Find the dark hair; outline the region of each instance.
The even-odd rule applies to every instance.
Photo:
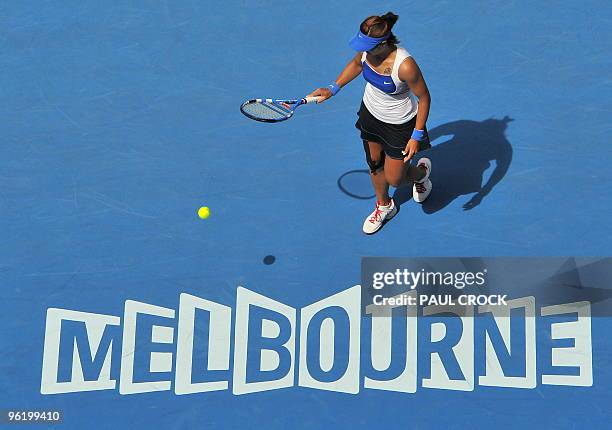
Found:
[[[363,21],[360,26],[360,31],[365,34],[372,37],[382,37],[390,32],[389,38],[384,43],[394,49],[399,42],[399,41],[392,31],[393,27],[399,18],[400,17],[392,12],[388,12],[381,16],[370,16]]]

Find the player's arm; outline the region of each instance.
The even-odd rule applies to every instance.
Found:
[[[503,178],[509,169],[512,159],[512,148],[508,145],[504,145],[501,149],[497,149],[494,158],[496,166],[494,170],[487,181],[476,194],[474,194],[470,200],[463,205],[463,210],[469,210],[479,205],[483,198],[492,191],[492,190]]]
[[[409,57],[402,62],[399,68],[398,75],[401,80],[407,83],[411,91],[419,100],[415,128],[415,132],[423,131],[429,114],[431,99],[427,85],[417,64],[413,58]],[[404,151],[406,155],[404,161],[410,160],[419,147],[419,141],[413,137],[409,141]]]
[[[327,87],[318,88],[307,96],[312,97],[316,96],[320,97],[319,103],[333,96],[332,90],[331,85],[338,85],[336,92],[341,88],[350,82],[362,72],[362,68],[361,61],[362,53],[358,53],[348,63],[335,81],[334,83]]]
[[[426,83],[423,77],[419,67],[413,58],[409,57],[403,61],[399,68],[398,74],[400,79],[401,80],[407,83],[411,91],[419,100],[417,116],[415,128],[418,130],[423,130],[425,126],[429,113],[431,100],[430,94]]]

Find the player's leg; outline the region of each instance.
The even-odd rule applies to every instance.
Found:
[[[406,163],[401,160],[393,159],[388,157],[385,161],[384,173],[385,173],[386,182],[390,185],[397,188],[401,186],[415,182],[422,181],[426,174],[426,170],[421,166],[416,166],[412,164]]]
[[[372,234],[376,232],[390,219],[397,213],[397,209],[392,200],[388,194],[388,189],[389,185],[386,179],[384,170],[385,162],[385,153],[382,145],[376,142],[363,140],[368,165],[370,168],[370,176],[375,192],[377,200],[374,211],[365,219],[363,226],[364,233],[368,234]]]
[[[384,171],[386,180],[391,186],[398,187],[408,184],[413,183],[413,197],[415,201],[421,203],[431,194],[432,184],[429,178],[431,170],[431,161],[427,158],[421,158],[416,165],[408,163],[404,163],[403,159],[399,159],[387,157],[385,161]]]
[[[384,169],[386,180],[389,184],[397,188],[403,185],[413,184],[413,197],[416,202],[422,202],[429,196],[432,186],[429,176],[431,171],[431,163],[429,159],[425,158],[421,158],[415,165],[411,163],[404,163],[405,154],[403,152],[406,147],[406,143],[410,140],[416,123],[416,116],[409,121],[409,122],[397,125],[391,124],[385,124],[382,133],[385,137],[385,148],[386,159]],[[418,152],[431,147],[426,128],[425,127],[423,140],[419,144]]]
[[[363,141],[367,164],[370,170],[370,176],[377,200],[377,201],[385,205],[389,203],[390,198],[388,194],[388,184],[385,177],[384,168],[385,156],[383,146],[378,143],[370,141]]]
[[[432,183],[430,179],[429,179],[432,167],[431,160],[430,162],[429,158],[423,157],[417,163],[416,168],[420,170],[425,173],[419,180],[414,181],[413,190],[413,198],[416,202],[421,203],[425,201],[431,193],[432,187]]]

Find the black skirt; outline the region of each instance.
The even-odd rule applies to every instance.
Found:
[[[362,101],[358,114],[358,119],[355,125],[361,132],[361,139],[365,141],[369,141],[378,143],[382,145],[386,156],[395,159],[404,159],[402,152],[410,139],[416,123],[416,116],[407,122],[402,124],[390,124],[379,120],[370,113]],[[424,139],[420,142],[419,151],[427,149],[431,147],[426,127]]]

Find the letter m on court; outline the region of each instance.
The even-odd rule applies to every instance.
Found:
[[[47,312],[43,358],[41,385],[41,394],[50,394],[111,389],[115,389],[116,381],[111,379],[111,364],[113,348],[113,344],[118,344],[114,334],[119,332],[113,326],[120,326],[120,318],[115,316],[82,312],[55,308],[49,308]]]

